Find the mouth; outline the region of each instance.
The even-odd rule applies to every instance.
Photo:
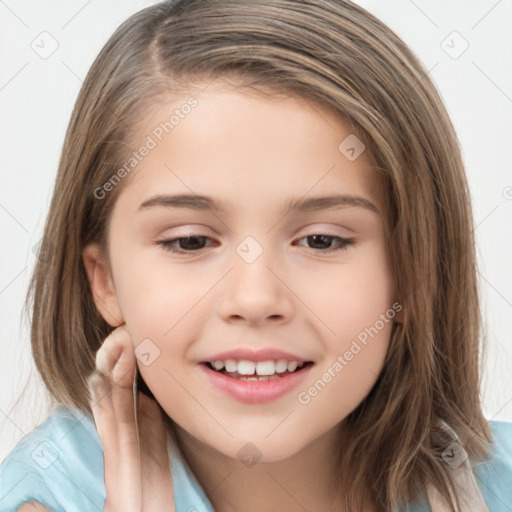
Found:
[[[203,361],[197,365],[208,389],[216,389],[228,397],[242,403],[251,404],[270,402],[286,395],[302,383],[314,364],[312,361],[271,361],[227,360],[225,361],[218,360],[214,361]]]
[[[313,361],[288,361],[286,360],[254,362],[246,360],[228,360],[224,361],[218,360],[217,361],[200,363],[207,367],[208,369],[234,379],[245,381],[268,381],[285,378],[289,375],[297,373],[313,365]]]

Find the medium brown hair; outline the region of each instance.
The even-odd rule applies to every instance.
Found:
[[[394,325],[385,366],[370,394],[345,420],[332,487],[345,497],[349,511],[360,501],[360,489],[369,490],[382,510],[391,510],[414,498],[429,481],[449,500],[450,472],[433,440],[437,420],[443,419],[455,430],[472,460],[486,458],[491,436],[479,399],[481,325],[470,198],[457,138],[439,94],[419,60],[392,30],[358,5],[342,0],[187,0],[163,2],[134,14],[117,29],[95,60],[78,95],[66,135],[40,253],[26,300],[32,299],[31,345],[37,368],[55,402],[73,406],[91,414],[86,380],[94,368],[94,354],[112,329],[95,308],[81,255],[86,244],[99,241],[106,252],[110,212],[127,178],[99,201],[93,192],[109,180],[133,150],[133,137],[154,102],[191,85],[225,77],[234,78],[241,87],[300,96],[329,108],[352,127],[367,147],[387,199],[387,244],[398,295],[404,311],[403,322]]]

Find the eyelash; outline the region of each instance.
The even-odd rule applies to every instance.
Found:
[[[210,237],[198,235],[190,235],[188,236],[180,237],[172,239],[159,241],[157,243],[163,250],[177,254],[191,254],[200,252],[203,248],[196,250],[185,250],[176,248],[173,244],[181,240],[192,239],[210,239]],[[339,241],[340,246],[336,248],[320,249],[311,249],[314,251],[325,253],[329,253],[339,251],[346,251],[354,242],[354,238],[347,238],[321,233],[310,235],[306,235],[298,240],[315,236],[320,236]]]

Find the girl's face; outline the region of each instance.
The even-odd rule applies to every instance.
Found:
[[[271,99],[215,82],[202,91],[161,104],[141,130],[135,160],[126,166],[131,175],[115,205],[109,224],[109,251],[113,274],[102,267],[108,286],[93,285],[106,320],[123,319],[135,345],[139,371],[163,409],[187,433],[233,459],[253,449],[264,463],[285,459],[334,429],[368,395],[382,368],[399,305],[394,302],[394,287],[385,247],[383,202],[367,150],[351,131],[334,113],[299,98]],[[204,362],[229,360],[283,361],[270,381],[245,381],[217,373]],[[296,374],[285,376],[279,372],[291,361],[306,362]],[[259,373],[274,373],[274,364],[258,364]],[[234,367],[241,371],[256,371],[250,363]],[[103,187],[106,194],[116,185]]]

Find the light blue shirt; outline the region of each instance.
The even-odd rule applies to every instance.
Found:
[[[35,500],[56,512],[72,512],[103,511],[106,495],[104,479],[103,451],[93,418],[61,405],[40,425],[22,439],[8,455],[0,467],[0,512],[12,512],[24,502]],[[512,422],[490,421],[494,442],[491,460],[473,465],[475,478],[490,512],[512,512]],[[215,512],[212,506],[178,449],[171,448],[171,467],[176,508],[176,512]],[[402,512],[431,512],[428,503],[423,496],[414,503],[408,505]]]

